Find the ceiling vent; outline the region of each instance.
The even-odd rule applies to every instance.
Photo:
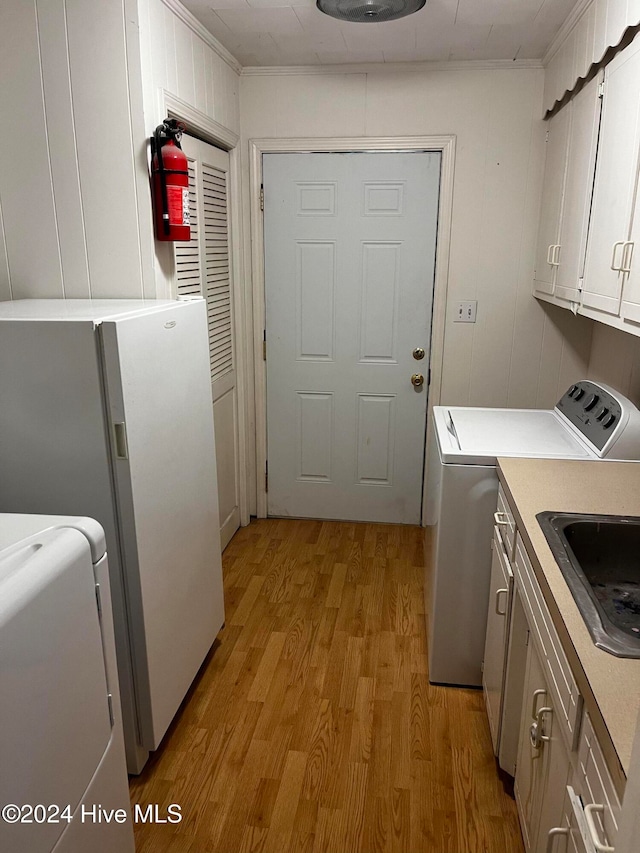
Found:
[[[335,18],[356,23],[378,23],[398,19],[418,11],[425,5],[426,0],[317,0],[317,6],[320,11]]]

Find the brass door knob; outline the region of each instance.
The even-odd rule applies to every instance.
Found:
[[[416,347],[413,351],[412,355],[415,360],[422,360],[425,356],[425,352],[424,348],[420,347]]]
[[[421,374],[413,374],[411,377],[411,382],[414,387],[419,387],[423,385],[424,381],[424,376]]]

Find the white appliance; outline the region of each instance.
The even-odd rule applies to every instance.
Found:
[[[495,458],[502,456],[595,460],[602,459],[640,459],[640,412],[629,400],[609,387],[584,380],[570,387],[553,410],[529,410],[434,406],[432,436],[428,463],[427,526],[432,527],[432,574],[425,585],[429,634],[429,679],[435,683],[481,686],[481,666],[484,647],[491,566],[491,542],[498,487]]]
[[[131,853],[134,843],[119,698],[107,560],[104,531],[93,519],[0,514],[0,804],[5,811],[0,822],[0,850],[12,853]],[[95,805],[106,814],[119,809],[120,822],[93,819]]]
[[[101,300],[22,300],[0,304],[0,511],[92,516],[104,527],[109,557],[117,654],[128,770],[138,774],[151,751],[157,748],[224,621],[213,415],[205,302],[198,299],[185,301]]]

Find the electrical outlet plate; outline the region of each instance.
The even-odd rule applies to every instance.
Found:
[[[454,321],[455,322],[475,323],[477,314],[477,301],[463,301],[457,303]]]

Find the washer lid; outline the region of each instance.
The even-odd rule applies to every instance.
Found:
[[[434,419],[442,461],[459,464],[494,465],[497,457],[502,456],[577,459],[596,458],[563,423],[553,410],[488,409],[459,407],[434,407]]]
[[[0,549],[6,548],[26,538],[43,532],[50,529],[73,528],[79,530],[87,539],[91,550],[92,562],[96,563],[104,556],[106,549],[104,530],[98,522],[91,518],[76,516],[56,516],[37,514],[0,513]]]

